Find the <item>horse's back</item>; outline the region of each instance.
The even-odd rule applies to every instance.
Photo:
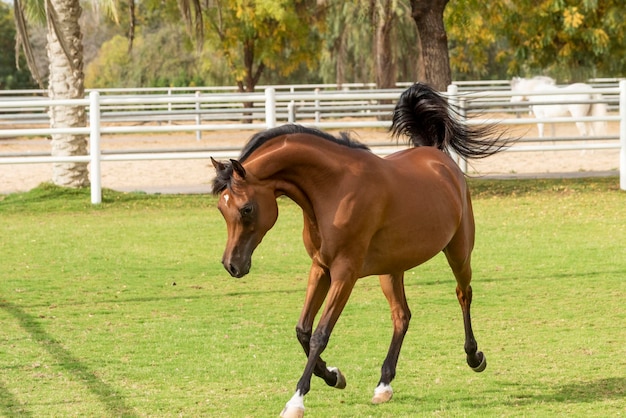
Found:
[[[408,181],[412,182],[414,186],[430,187],[433,182],[437,183],[443,180],[447,180],[450,184],[459,187],[465,188],[465,179],[464,175],[458,166],[450,156],[440,150],[433,147],[417,147],[395,153],[390,155],[385,158],[386,161],[391,163],[391,170],[402,177],[406,176]]]

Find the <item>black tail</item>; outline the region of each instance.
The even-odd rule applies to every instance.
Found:
[[[451,150],[466,158],[481,158],[493,155],[509,145],[514,140],[503,138],[502,133],[496,134],[495,125],[481,126],[470,126],[462,123],[455,117],[456,111],[450,107],[447,100],[426,84],[416,83],[403,92],[398,101],[393,114],[392,125],[390,129],[392,136],[396,138],[402,135],[406,135],[414,146],[432,146],[447,152]]]

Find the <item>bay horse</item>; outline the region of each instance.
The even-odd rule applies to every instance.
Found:
[[[601,117],[607,115],[607,103],[597,102],[602,99],[602,95],[594,92],[592,86],[584,83],[577,83],[561,87],[556,85],[554,79],[540,76],[529,79],[514,77],[511,82],[511,91],[518,94],[511,97],[511,103],[528,101],[533,115],[538,119],[569,116],[576,118],[591,116]],[[587,122],[577,121],[575,123],[581,136],[585,137],[589,135],[603,135],[606,131],[606,122],[600,121],[593,122],[588,126]],[[537,125],[539,139],[544,137],[544,123],[540,121]],[[533,92],[544,93],[546,95],[528,95]]]
[[[443,251],[456,279],[456,293],[464,319],[466,361],[475,372],[482,372],[486,366],[486,356],[477,349],[470,318],[472,296],[470,259],[474,243],[475,227],[470,196],[463,173],[447,153],[450,149],[467,158],[491,156],[508,144],[501,136],[491,136],[493,130],[461,124],[452,114],[445,98],[426,85],[417,83],[410,87],[401,95],[393,114],[391,133],[394,138],[406,135],[414,146],[383,158],[375,155],[365,145],[353,140],[345,132],[336,137],[318,130],[297,125],[286,125],[256,133],[244,147],[238,160],[218,161],[212,159],[217,175],[213,182],[213,193],[220,196],[217,205],[226,222],[228,236],[222,262],[230,275],[239,279],[250,271],[252,253],[275,223],[278,215],[277,197],[285,195],[301,207],[304,217],[303,243],[312,261],[303,308],[296,329],[297,338],[308,359],[294,394],[281,413],[281,417],[302,417],[304,413],[304,396],[309,392],[312,375],[320,376],[330,387],[344,388],[347,381],[338,368],[328,366],[320,357],[358,279],[369,275],[379,275],[380,285],[392,311],[393,334],[372,402],[381,403],[392,399],[391,382],[395,377],[398,358],[411,315],[404,291],[404,272],[428,260]],[[313,332],[314,321],[325,300],[325,306]]]

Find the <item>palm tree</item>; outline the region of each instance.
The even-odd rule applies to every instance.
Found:
[[[83,48],[79,20],[82,10],[78,0],[44,0],[43,9],[39,3],[24,4],[21,0],[15,0],[16,25],[18,30],[18,43],[23,46],[29,67],[34,77],[43,88],[43,82],[38,73],[29,41],[25,15],[35,17],[44,14],[47,30],[47,54],[49,62],[48,94],[51,99],[84,99]],[[67,187],[84,187],[89,185],[89,180],[87,163],[55,163],[53,167],[52,180],[54,184]],[[85,127],[86,123],[85,109],[81,106],[51,106],[49,110],[50,124],[51,128]],[[62,134],[52,134],[51,151],[52,156],[87,155],[87,139],[85,135]]]

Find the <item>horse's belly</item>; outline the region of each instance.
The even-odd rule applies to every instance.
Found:
[[[459,227],[461,215],[460,210],[451,207],[447,207],[436,215],[422,214],[422,219],[405,219],[394,225],[381,230],[373,236],[365,257],[361,276],[365,276],[377,274],[386,274],[396,272],[405,271],[421,264],[432,258],[444,249],[452,239]]]
[[[532,107],[534,115],[539,118],[558,117],[562,117],[569,116],[570,114],[568,107],[560,105],[536,105]]]
[[[438,248],[431,246],[430,247],[418,250],[413,252],[409,255],[404,257],[397,255],[382,254],[373,251],[368,253],[363,265],[360,277],[364,277],[374,275],[388,274],[407,271],[414,267],[421,265],[435,256],[442,251],[444,247]]]

